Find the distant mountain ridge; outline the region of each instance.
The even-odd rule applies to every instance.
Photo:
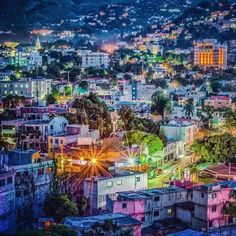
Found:
[[[85,14],[90,11],[98,9],[100,6],[111,3],[117,3],[121,2],[130,4],[131,3],[138,4],[143,0],[0,0],[0,29],[7,28],[26,27],[24,26],[30,25],[50,23],[55,23],[59,22],[64,19],[70,19],[75,18],[84,13]],[[152,2],[162,2],[162,0],[148,0],[146,4],[152,4]],[[191,0],[193,4],[198,2],[201,0]],[[181,2],[184,0],[176,0],[176,2]]]

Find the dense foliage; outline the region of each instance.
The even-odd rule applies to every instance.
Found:
[[[201,158],[208,162],[216,163],[223,162],[229,163],[230,162],[234,161],[234,159],[236,155],[236,137],[235,137],[230,134],[226,133],[224,134],[211,136],[205,138],[201,140],[196,140],[192,146],[192,149],[196,154],[201,156]]]
[[[139,146],[146,145],[148,148],[150,156],[151,155],[155,154],[157,151],[161,151],[163,149],[164,145],[163,141],[157,136],[156,135],[143,132],[139,131],[129,131],[128,133],[127,131],[124,137],[124,142],[125,144],[130,146],[134,144],[138,145]]]
[[[76,110],[76,114],[70,115],[68,117],[70,123],[75,124],[87,124],[92,129],[99,129],[100,133],[102,137],[107,136],[109,135],[112,129],[110,113],[105,103],[101,101],[100,100],[95,94],[91,93],[86,97],[84,97],[80,99],[78,98],[75,99],[72,105]]]
[[[48,194],[46,198],[44,204],[43,210],[46,216],[51,217],[52,217],[57,221],[55,222],[60,222],[64,217],[69,216],[74,216],[78,215],[78,210],[75,203],[71,202],[70,199],[65,195],[60,195]]]

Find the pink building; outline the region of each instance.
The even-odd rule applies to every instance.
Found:
[[[213,96],[209,97],[210,98],[204,100],[204,106],[210,106],[214,107],[215,110],[226,108],[233,108],[231,109],[235,110],[235,105],[236,104],[232,103],[232,99],[228,96]]]
[[[221,227],[233,223],[233,219],[224,213],[224,211],[230,202],[235,201],[234,192],[231,186],[232,183],[235,184],[235,182],[229,182],[224,182],[213,184],[198,186],[193,189],[193,195],[194,211],[194,215],[192,219],[192,227],[197,230],[203,231],[207,231],[212,229]]]
[[[108,196],[107,201],[107,208],[109,212],[116,213],[120,213],[128,215],[142,222],[142,227],[150,226],[156,221],[167,220],[165,219],[175,218],[176,214],[176,205],[179,203],[188,202],[188,190],[171,186],[170,187],[157,189],[152,189],[134,192],[133,191],[117,193],[116,198],[111,199]]]

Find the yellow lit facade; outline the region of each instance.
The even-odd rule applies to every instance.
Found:
[[[199,66],[202,67],[214,67],[222,69],[226,69],[227,67],[227,46],[225,45],[220,44],[215,40],[202,40],[204,41],[199,41],[195,43],[194,50],[194,64]]]

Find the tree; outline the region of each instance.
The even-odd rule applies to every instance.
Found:
[[[91,93],[87,96],[84,96],[84,97],[80,99],[76,98],[71,106],[76,109],[76,115],[77,119],[80,124],[85,124],[89,125],[90,128],[95,129],[99,129],[100,133],[102,137],[111,135],[110,134],[112,129],[110,113],[105,103],[100,101],[100,100],[95,94]]]
[[[225,134],[210,136],[201,140],[197,139],[191,147],[191,148],[194,153],[198,155],[204,160],[208,162],[217,163],[223,162],[228,163],[234,161],[234,160],[236,153],[236,137],[232,136],[231,134],[225,133]]]
[[[26,229],[22,231],[16,233],[16,236],[76,236],[77,234],[78,233],[69,227],[65,225],[55,224],[54,224],[50,226],[50,227],[47,231],[43,230],[30,229]]]
[[[204,122],[206,127],[209,128],[210,126],[210,122],[213,117],[214,111],[214,107],[207,105],[208,106],[204,106],[202,116],[203,114],[203,122]]]
[[[212,91],[215,93],[217,93],[221,90],[222,86],[221,82],[217,80],[213,81],[212,80],[211,85]]]
[[[7,140],[1,136],[0,137],[0,150],[2,150],[8,148],[9,144],[9,142],[7,142]]]
[[[78,233],[69,227],[65,225],[57,224],[52,224],[49,229],[48,236],[76,236],[77,234]]]
[[[234,128],[236,127],[236,116],[235,112],[232,111],[232,109],[228,109],[225,114],[225,127],[229,129]]]
[[[184,105],[183,111],[185,111],[185,116],[189,118],[193,115],[194,111],[194,100],[191,98],[187,100],[185,106]]]
[[[46,96],[46,100],[47,104],[55,104],[57,101],[55,97],[51,94],[49,94]]]
[[[74,216],[78,215],[78,210],[75,204],[69,200],[69,198],[65,195],[60,195],[48,194],[45,200],[43,209],[46,216],[55,218],[56,222],[60,222],[64,217],[69,216]]]
[[[72,87],[70,86],[65,86],[65,90],[64,88],[65,94],[67,96],[71,96],[72,94]]]
[[[88,200],[87,198],[83,196],[79,196],[77,199],[78,210],[78,214],[81,216],[84,216],[85,214],[86,209],[88,205]]]
[[[88,82],[86,81],[81,81],[79,84],[79,85],[82,89],[87,90],[89,85],[88,86]]]
[[[126,132],[124,138],[125,145],[129,145],[130,146],[134,144],[139,145],[137,146],[146,145],[148,148],[150,156],[151,155],[155,154],[158,150],[159,151],[163,150],[164,146],[164,144],[162,140],[157,136],[153,134],[149,134],[144,132],[138,131],[128,131],[130,132]]]
[[[45,231],[39,230],[26,229],[22,231],[16,233],[16,236],[50,236],[44,232]]]
[[[119,112],[119,115],[122,121],[123,125],[123,127],[122,127],[125,131],[136,130],[142,130],[142,126],[141,122],[137,119],[136,118],[134,113],[130,107],[126,106],[125,106],[121,108]]]
[[[165,96],[163,92],[156,91],[152,96],[152,102],[151,111],[156,114],[158,114],[162,116],[162,121],[165,121],[165,117],[171,113],[172,109],[172,105],[170,99],[166,96]]]

